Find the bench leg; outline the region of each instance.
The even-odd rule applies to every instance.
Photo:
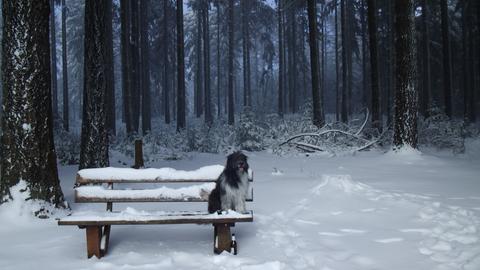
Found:
[[[101,250],[101,245],[102,227],[100,226],[86,226],[86,230],[87,250],[87,254],[88,258],[90,258],[95,255],[98,259],[102,257]]]
[[[101,240],[101,245],[100,247],[101,251],[101,255],[102,257],[106,255],[108,251],[109,243],[109,239],[110,235],[111,225],[106,225],[104,226],[103,227],[103,232]]]
[[[233,224],[214,224],[214,252],[215,254],[219,254],[223,252],[224,251],[231,252],[231,248],[232,240],[230,228]]]

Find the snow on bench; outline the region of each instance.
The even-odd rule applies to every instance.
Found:
[[[225,167],[221,165],[212,165],[210,166],[205,166],[193,171],[178,170],[171,168],[151,168],[143,169],[121,168],[116,168],[112,167],[87,169],[80,170],[77,175],[77,184],[98,183],[136,183],[141,182],[146,183],[150,182],[154,183],[163,182],[211,182],[216,180]]]
[[[204,202],[208,201],[208,196],[215,186],[215,183],[207,183],[177,188],[172,188],[163,186],[158,188],[146,189],[109,189],[108,187],[100,186],[80,186],[75,189],[75,202],[95,202],[99,203],[112,202]],[[253,188],[250,184],[247,201],[253,201]]]
[[[248,222],[253,220],[253,213],[249,211],[245,213],[240,213],[233,211],[224,211],[221,213],[215,213],[211,214],[204,211],[193,212],[179,211],[149,211],[137,210],[128,206],[125,210],[118,212],[104,212],[100,213],[95,211],[84,211],[75,213],[70,216],[64,218],[58,223],[61,225],[81,225],[85,226],[90,225],[113,225],[136,224],[171,224],[194,223],[200,224],[221,223]]]

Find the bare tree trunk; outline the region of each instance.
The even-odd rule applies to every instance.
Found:
[[[228,124],[233,126],[235,121],[234,118],[234,88],[233,90],[235,77],[234,74],[234,68],[233,64],[234,56],[234,0],[229,0],[228,3]]]
[[[58,100],[57,95],[58,97],[57,77],[56,56],[56,34],[55,11],[55,0],[50,0],[50,36],[51,58],[51,83],[53,99],[53,116],[54,120],[59,117],[58,108]]]
[[[131,0],[131,20],[130,45],[132,62],[131,68],[132,76],[131,85],[132,83],[131,91],[132,113],[132,117],[133,121],[132,123],[134,132],[137,133],[139,132],[140,117],[140,101],[141,93],[140,66],[141,68],[139,51],[140,53],[139,44],[139,4],[138,0]]]
[[[133,111],[132,104],[132,75],[131,71],[132,67],[132,61],[130,43],[131,21],[131,0],[121,0],[120,4],[121,6],[120,14],[121,20],[121,38],[122,72],[122,84],[124,117],[125,121],[127,135],[131,135],[133,132],[133,119],[132,115]]]
[[[418,108],[417,101],[417,95],[415,83],[416,77],[415,51],[414,20],[413,0],[395,0],[395,44],[396,66],[395,112],[394,137],[394,144],[395,148],[401,148],[404,146],[417,147],[417,112]]]
[[[170,41],[168,27],[169,16],[168,11],[168,0],[163,0],[164,16],[164,22],[163,26],[164,34],[164,50],[163,57],[164,66],[163,73],[164,71],[163,89],[164,111],[165,123],[170,125],[170,102],[169,95],[170,97],[169,80],[170,73],[169,68],[169,61],[168,57],[169,53],[169,43]]]
[[[105,18],[107,5],[105,1],[86,0],[85,5],[85,28],[84,85],[83,111],[81,141],[80,163],[79,169],[88,168],[106,167],[109,165],[108,146],[107,116],[106,99],[106,85],[105,70],[107,64],[105,58],[106,53],[105,38]]]
[[[421,0],[420,2],[422,9],[422,21],[421,19],[423,34],[423,43],[422,41],[423,49],[423,86],[421,110],[422,114],[426,117],[428,117],[430,107],[431,103],[432,94],[431,85],[431,76],[430,53],[430,37],[428,24],[429,16],[429,7],[426,0]]]
[[[183,130],[186,126],[185,89],[185,75],[184,52],[184,37],[183,14],[183,0],[177,0],[177,63],[177,77],[178,81],[177,92],[177,131]]]
[[[26,0],[20,1],[3,1],[2,6],[3,27],[2,54],[2,73],[3,95],[2,103],[3,111],[2,116],[1,153],[0,204],[11,199],[10,188],[15,185],[22,179],[26,182],[25,194],[29,194],[27,200],[36,199],[43,200],[61,206],[64,200],[58,177],[56,157],[54,145],[53,134],[50,43],[49,38],[49,23],[50,5],[49,0],[40,0],[34,1]],[[40,209],[39,215],[48,214],[44,209]]]
[[[308,7],[309,35],[310,54],[311,70],[312,84],[313,118],[313,124],[318,127],[323,126],[325,121],[324,119],[322,102],[320,94],[319,84],[318,49],[317,36],[316,13],[316,5],[315,0],[308,0]]]
[[[346,32],[347,24],[347,9],[346,5],[345,0],[341,0],[341,30],[342,62],[342,84],[341,107],[341,121],[347,124],[348,120],[348,105],[347,95],[349,87],[348,82],[348,76],[347,45],[348,41],[347,39],[348,33]]]
[[[335,10],[334,9],[335,30],[335,82],[336,104],[336,121],[340,121],[340,114],[341,98],[339,86],[339,58],[338,49],[339,51],[338,41],[339,37],[338,36],[338,0],[334,0]]]
[[[278,24],[279,42],[278,40],[279,48],[279,74],[278,76],[279,80],[278,103],[278,112],[279,116],[283,118],[284,110],[283,111],[283,106],[284,100],[283,102],[284,88],[284,56],[283,52],[284,52],[283,22],[283,0],[277,0],[277,8]]]
[[[445,112],[448,117],[452,117],[452,77],[451,50],[450,45],[449,22],[447,0],[440,0],[441,16],[442,38],[443,60],[443,68],[444,74],[443,76],[444,80],[443,84],[444,92],[444,98]]]
[[[249,41],[250,43],[249,36],[249,20],[250,4],[250,0],[241,0],[242,16],[242,36],[243,58],[243,73],[244,95],[244,107],[251,107],[251,92],[250,69],[250,50]]]
[[[194,108],[197,118],[201,117],[203,113],[203,96],[202,98],[203,92],[203,88],[202,57],[202,27],[201,12],[199,8],[196,11],[197,20],[196,25],[197,29],[196,36],[195,50],[196,58],[195,76],[194,97]]]
[[[112,25],[113,13],[112,0],[104,0],[106,5],[105,16],[105,37],[106,55],[105,53],[106,61],[106,68],[105,72],[106,80],[106,90],[107,122],[107,126],[109,134],[113,136],[116,134],[115,99],[114,73],[113,52],[113,36]]]
[[[370,49],[371,90],[371,106],[372,115],[371,119],[372,123],[372,127],[377,129],[380,133],[382,129],[382,124],[380,116],[380,96],[378,82],[378,60],[377,39],[376,32],[377,34],[376,11],[376,0],[367,0],[368,10],[368,25]]]
[[[204,77],[205,75],[204,82],[204,94],[205,100],[204,98],[205,116],[205,122],[209,127],[213,123],[212,108],[211,100],[210,77],[210,45],[209,22],[209,5],[208,0],[204,0],[202,4],[203,31],[204,51]]]
[[[142,73],[140,75],[141,79],[142,103],[142,131],[144,135],[148,133],[151,129],[151,103],[150,82],[149,51],[148,24],[148,20],[149,0],[141,0],[139,5],[140,9],[140,53]]]
[[[69,96],[68,75],[67,49],[67,38],[66,25],[67,7],[64,0],[62,0],[62,59],[63,93],[63,126],[64,130],[69,131]]]
[[[221,94],[220,90],[221,86],[221,63],[220,52],[221,48],[220,37],[220,31],[221,33],[220,24],[221,20],[220,19],[221,14],[220,5],[220,0],[216,0],[217,14],[217,57],[217,108],[217,115],[219,119],[221,115]]]

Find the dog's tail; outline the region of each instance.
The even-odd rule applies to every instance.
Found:
[[[208,201],[208,212],[210,213],[214,213],[217,211],[221,210],[221,203],[220,196],[220,192],[218,188],[214,188],[216,189],[213,189],[209,196]]]

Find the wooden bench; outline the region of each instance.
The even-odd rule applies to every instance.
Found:
[[[75,203],[106,203],[106,211],[79,211],[59,220],[57,225],[74,225],[86,230],[87,254],[89,258],[95,255],[98,259],[107,254],[111,225],[143,225],[166,224],[212,224],[214,228],[214,251],[217,255],[223,251],[231,252],[232,242],[232,236],[230,228],[237,222],[253,222],[253,212],[238,213],[234,211],[210,214],[206,211],[207,205],[202,203],[199,211],[140,211],[128,207],[122,211],[113,211],[113,203],[158,202],[207,202],[209,193],[215,186],[215,181],[222,171],[224,166],[214,165],[201,168],[195,171],[177,171],[171,168],[153,169],[107,168],[88,169],[80,170],[77,174],[75,188]],[[250,177],[249,192],[246,201],[253,201],[253,174],[249,172]],[[163,184],[159,188],[158,184]]]

